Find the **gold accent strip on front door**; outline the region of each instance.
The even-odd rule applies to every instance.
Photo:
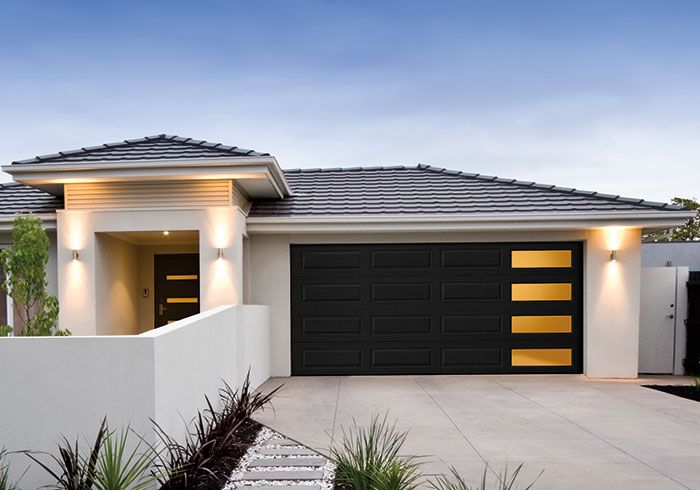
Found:
[[[511,254],[511,268],[571,268],[572,264],[572,254],[571,250],[513,250]]]
[[[517,284],[513,283],[511,289],[511,297],[512,301],[570,301],[572,298],[572,285],[569,283],[533,283]]]
[[[178,297],[170,298],[170,297],[166,299],[166,302],[170,304],[177,303],[198,303],[198,298],[194,297]]]
[[[572,366],[572,350],[567,348],[562,349],[512,349],[511,354],[511,366]]]
[[[185,280],[197,280],[199,275],[195,274],[186,275],[182,274],[184,275],[166,275],[166,280],[178,281]]]
[[[572,317],[569,315],[563,315],[559,316],[553,315],[542,315],[538,316],[511,316],[511,332],[520,334],[525,333],[572,333]]]

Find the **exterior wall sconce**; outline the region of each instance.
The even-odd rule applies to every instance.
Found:
[[[224,255],[223,250],[223,248],[218,248],[217,251],[217,258],[219,259],[223,259]]]
[[[617,250],[611,250],[610,253],[610,260],[611,262],[615,262],[617,259]]]
[[[72,252],[72,259],[73,261],[77,261],[79,258],[79,251],[75,249],[73,249]]]

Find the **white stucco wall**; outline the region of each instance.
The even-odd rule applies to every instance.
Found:
[[[97,303],[96,308],[96,316],[99,320],[96,325],[96,335],[128,335],[140,333],[139,324],[139,285],[138,250],[136,246],[128,242],[104,234],[100,234],[95,237],[95,276],[100,279],[95,282]]]
[[[638,374],[639,322],[639,306],[641,286],[641,230],[612,230],[591,230],[588,235],[585,251],[585,307],[584,358],[585,374],[591,377],[635,378]],[[617,249],[617,261],[610,261],[610,249]]]
[[[250,236],[250,287],[252,304],[270,304],[271,344],[271,367],[273,376],[289,376],[291,372],[290,244],[365,243],[494,242],[580,241],[584,243],[584,373],[592,377],[636,377],[639,315],[640,230],[617,230],[612,238],[609,231],[597,230],[570,230],[563,231],[484,232],[424,233],[307,234],[291,235],[262,234]],[[609,261],[610,250],[613,245],[619,250],[616,264]]]
[[[110,336],[20,338],[0,338],[0,373],[16,373],[21,366],[21,375],[0,376],[0,442],[11,451],[26,449],[55,452],[57,442],[63,434],[73,441],[76,436],[93,437],[105,414],[112,430],[129,425],[138,433],[152,438],[150,417],[170,434],[180,437],[184,434],[183,420],[189,421],[204,404],[205,394],[216,404],[223,380],[235,388],[240,386],[250,365],[252,386],[257,387],[269,377],[269,337],[268,306],[238,306],[220,307],[138,336]],[[22,488],[38,488],[48,482],[43,471],[33,464],[22,480]],[[14,455],[12,463],[13,477],[17,477],[29,465],[26,456]]]
[[[642,246],[642,267],[667,267],[669,261],[671,267],[687,266],[690,271],[700,271],[700,241],[694,242],[666,242],[644,243]]]
[[[96,237],[98,233],[176,230],[199,232],[200,285],[201,312],[223,304],[242,304],[242,238],[245,231],[245,217],[236,206],[217,208],[182,210],[58,211],[57,216],[58,234],[57,245],[58,295],[60,306],[59,325],[78,335],[94,335],[101,320],[97,314],[97,303],[110,305],[97,287],[97,283],[105,279],[99,272],[100,263],[110,258],[96,253]],[[71,254],[74,249],[79,251],[79,260],[73,260]],[[218,259],[218,248],[223,249],[223,258]]]

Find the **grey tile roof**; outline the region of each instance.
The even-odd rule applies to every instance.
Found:
[[[22,184],[12,183],[0,184],[0,215],[13,215],[21,213],[51,213],[63,208],[63,199],[34,188]]]
[[[414,166],[286,170],[285,175],[293,194],[283,200],[255,201],[249,215],[255,217],[291,217],[295,216],[443,214],[561,212],[625,212],[678,211],[684,208],[667,204],[554,186],[461,172],[423,165]]]
[[[328,168],[324,169],[285,170],[285,176],[292,190],[292,195],[282,200],[256,200],[250,212],[251,217],[271,217],[368,215],[506,213],[551,212],[662,212],[683,210],[681,206],[672,205],[547,185],[448,170],[424,165],[411,167]],[[63,208],[63,199],[22,184],[0,184],[0,216],[21,213],[48,213]]]
[[[67,163],[76,162],[105,162],[125,160],[197,159],[202,158],[223,158],[251,156],[270,156],[268,154],[226,145],[172,135],[160,134],[160,135],[128,140],[56,153],[13,162],[15,164]]]

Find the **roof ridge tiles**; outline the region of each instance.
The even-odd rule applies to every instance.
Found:
[[[138,149],[139,145],[147,143],[153,151],[158,151],[158,146],[168,146],[166,145],[151,145],[155,143],[180,143],[194,148],[196,147],[204,149],[203,151],[211,150],[215,152],[215,156],[224,156],[228,153],[234,156],[270,156],[270,154],[218,143],[161,133],[161,134],[142,137],[80,148],[75,150],[66,150],[51,154],[38,155],[33,158],[13,161],[13,164],[50,163],[76,162],[79,155],[84,154],[88,158],[92,156],[94,161],[101,157],[108,160],[118,160],[121,152],[132,147]],[[161,151],[177,152],[177,148],[174,144],[171,148],[165,148]],[[110,154],[109,150],[119,150],[117,154]],[[183,155],[182,158],[192,158],[192,155]],[[204,157],[209,156],[203,153],[197,157]]]

